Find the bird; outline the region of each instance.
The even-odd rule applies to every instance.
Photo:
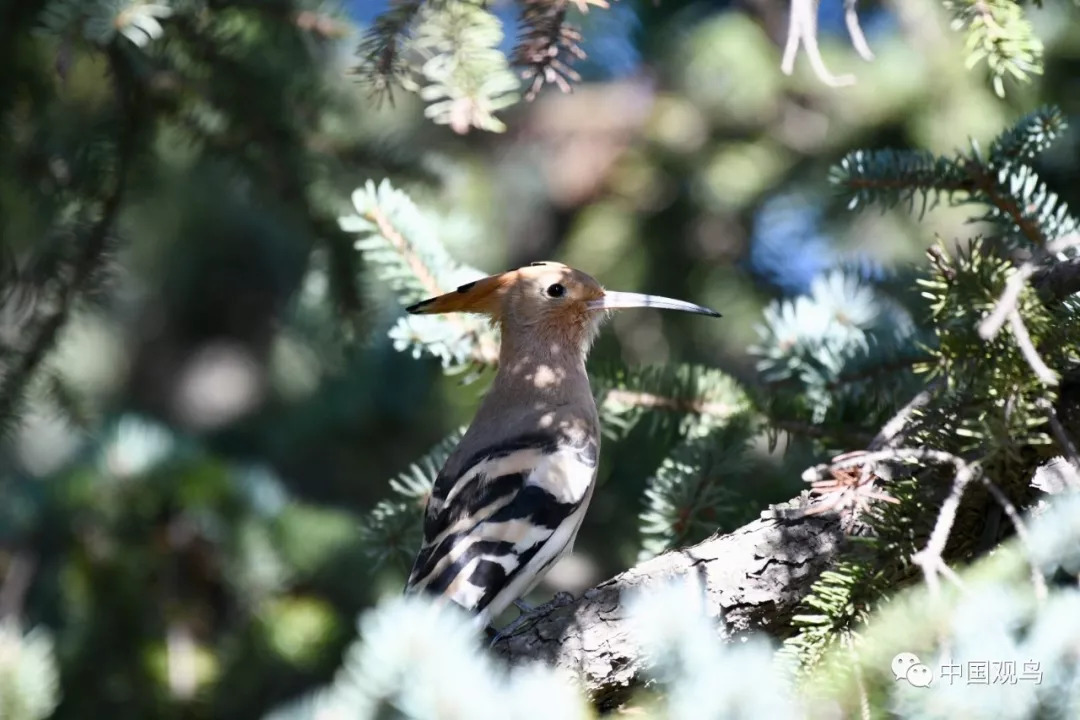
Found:
[[[477,628],[493,633],[490,623],[513,603],[523,612],[510,626],[514,626],[532,609],[521,600],[573,546],[594,491],[600,448],[600,421],[586,370],[586,356],[604,320],[616,309],[657,308],[720,317],[716,311],[692,303],[660,296],[606,290],[591,275],[557,262],[542,261],[463,284],[454,291],[423,300],[405,308],[410,314],[474,313],[486,315],[500,331],[498,370],[473,420],[437,475],[424,509],[422,542],[406,584],[405,593],[425,594],[458,605],[473,616]]]

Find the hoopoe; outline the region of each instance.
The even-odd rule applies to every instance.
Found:
[[[468,283],[450,292],[407,307],[412,314],[463,312],[487,314],[502,331],[498,371],[470,426],[438,475],[426,505],[422,542],[405,590],[439,595],[475,614],[477,629],[482,629],[511,604],[529,609],[517,600],[529,592],[560,557],[571,551],[595,486],[600,438],[598,413],[584,363],[602,322],[614,309],[649,307],[720,316],[716,311],[691,303],[658,296],[604,290],[590,275],[557,262],[535,262],[530,265]]]

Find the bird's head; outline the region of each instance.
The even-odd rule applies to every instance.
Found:
[[[557,262],[536,262],[520,268],[484,278],[461,286],[455,291],[425,300],[406,308],[412,314],[432,314],[456,312],[478,313],[488,315],[503,328],[503,332],[521,330],[548,338],[554,335],[587,346],[602,320],[613,310],[644,307],[682,311],[720,317],[719,313],[699,305],[660,296],[606,290],[590,275]]]

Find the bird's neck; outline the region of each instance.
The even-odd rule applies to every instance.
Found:
[[[499,369],[468,430],[447,466],[453,471],[460,469],[456,464],[490,446],[494,440],[514,438],[549,432],[576,444],[599,443],[599,419],[585,368],[586,343],[575,338],[547,332],[542,328],[510,330],[504,327],[502,334]]]
[[[539,405],[555,406],[571,402],[581,402],[592,397],[585,366],[587,348],[585,339],[566,332],[551,332],[542,325],[512,330],[504,328],[502,333],[499,368],[491,390],[500,394],[508,393],[520,400],[528,399]]]

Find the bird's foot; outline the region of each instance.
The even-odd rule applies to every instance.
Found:
[[[493,647],[498,641],[511,636],[528,623],[530,626],[549,612],[557,608],[570,604],[574,599],[573,594],[566,592],[558,592],[549,602],[533,607],[521,601],[515,601],[515,606],[522,611],[520,615],[501,629],[493,633],[489,644],[489,648]]]

